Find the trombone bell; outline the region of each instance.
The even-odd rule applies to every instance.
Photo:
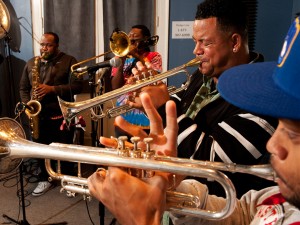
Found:
[[[114,31],[110,38],[110,48],[113,53],[117,56],[122,57],[126,56],[129,52],[130,48],[130,40],[128,36],[125,32],[120,31],[116,31],[115,33]]]

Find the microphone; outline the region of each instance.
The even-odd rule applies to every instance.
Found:
[[[95,71],[101,68],[108,67],[119,67],[121,65],[122,61],[120,58],[115,58],[115,57],[111,59],[110,60],[99,63],[92,66],[87,66],[78,68],[73,71],[75,72],[88,72]]]

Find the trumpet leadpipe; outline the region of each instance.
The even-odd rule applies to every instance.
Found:
[[[194,167],[202,167],[206,168],[220,171],[224,171],[234,173],[243,173],[257,176],[266,179],[266,180],[275,181],[276,177],[276,173],[275,172],[270,164],[250,165],[244,165],[233,163],[229,163],[217,162],[207,161],[195,160],[179,158],[163,156],[155,156],[155,159],[159,161],[166,162],[174,162],[182,164],[184,164],[189,167],[193,168]]]

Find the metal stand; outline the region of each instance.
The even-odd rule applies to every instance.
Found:
[[[14,79],[12,68],[11,57],[11,53],[10,42],[12,39],[7,31],[1,23],[1,30],[2,28],[5,33],[5,39],[4,37],[5,44],[5,48],[6,56],[5,56],[7,60],[8,74],[8,80],[10,87],[10,96],[12,97],[13,101],[10,100],[8,103],[9,104],[9,108],[12,109],[15,104],[16,98],[15,94]],[[10,117],[12,117],[11,111],[10,113]],[[19,49],[18,52],[20,52]]]
[[[95,97],[96,97],[96,88],[98,85],[95,81],[95,77],[96,71],[100,68],[97,68],[97,70],[89,70],[88,72],[89,78],[90,93],[90,97],[91,99]],[[91,132],[92,146],[95,147],[99,147],[100,145],[97,134],[98,122],[98,121],[91,120]],[[105,207],[102,202],[99,201],[99,213],[100,225],[104,225],[105,209]],[[102,133],[103,127],[103,121],[101,121],[101,126],[100,128]],[[100,94],[102,93],[102,89],[100,90]],[[97,107],[102,107],[101,105]],[[94,110],[97,111],[97,110],[98,109]],[[101,87],[102,88],[102,84]]]
[[[90,96],[91,100],[92,98],[96,97],[96,89],[97,85],[95,81],[95,76],[96,70],[92,70],[88,71],[89,78],[90,94]],[[94,147],[98,147],[100,145],[98,140],[97,133],[98,122],[91,120],[91,134],[92,146]]]
[[[6,45],[5,43],[6,51],[6,56],[8,64],[8,78],[10,86],[11,93],[10,93],[14,101],[16,100],[15,93],[14,81],[13,76],[11,58],[11,53],[10,42],[12,39],[7,31],[1,23],[1,28],[3,29],[5,33],[5,38],[4,38]],[[29,225],[28,221],[26,220],[25,203],[24,191],[23,182],[23,163],[22,161],[19,167],[20,189],[21,189],[21,198],[22,210],[23,220],[19,221],[16,220],[4,214],[3,213],[3,217],[7,219],[16,224],[27,225]],[[12,104],[14,104],[14,102],[9,101],[10,105],[10,108],[13,108]],[[18,52],[20,52],[19,49]]]
[[[3,218],[4,218],[16,224],[25,225],[29,225],[29,224],[26,218],[25,203],[24,191],[23,182],[23,161],[19,167],[19,171],[21,194],[22,211],[23,219],[20,221],[18,221],[4,214],[3,213]]]

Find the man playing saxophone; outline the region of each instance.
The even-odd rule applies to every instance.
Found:
[[[37,121],[32,124],[32,137],[30,137],[33,141],[44,144],[50,144],[51,142],[72,143],[73,137],[73,130],[60,130],[63,119],[57,98],[57,96],[67,101],[74,101],[74,95],[79,94],[82,89],[82,82],[78,80],[70,80],[70,67],[78,61],[75,58],[60,51],[59,48],[59,38],[57,34],[52,32],[47,32],[42,35],[40,42],[40,52],[41,56],[34,57],[27,62],[23,71],[20,82],[20,96],[22,102],[27,103],[31,100],[39,101],[41,105],[41,111],[38,116]],[[39,184],[32,194],[37,197],[42,194],[50,188],[51,184],[47,181],[48,177],[43,160],[39,160],[41,172],[39,175]]]

